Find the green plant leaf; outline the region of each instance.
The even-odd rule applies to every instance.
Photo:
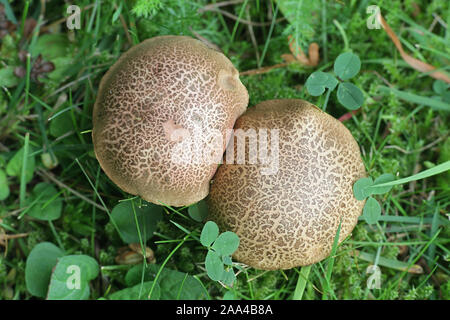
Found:
[[[205,220],[208,214],[208,210],[206,204],[207,203],[203,200],[200,201],[188,207],[188,213],[191,218],[198,222],[201,222]]]
[[[229,291],[227,291],[224,295],[222,299],[225,300],[238,300],[234,294],[230,289]]]
[[[20,80],[14,73],[14,68],[13,66],[9,66],[4,68],[0,69],[0,87],[5,87],[10,88],[17,85],[18,84]]]
[[[128,288],[112,293],[109,297],[110,300],[147,300],[149,299],[148,295],[153,287],[153,281],[146,281],[141,284],[137,284],[130,288]],[[159,300],[161,296],[161,289],[159,285],[160,284],[156,284],[153,290],[150,300]]]
[[[225,265],[231,266],[232,264],[232,260],[230,256],[222,256],[222,260]]]
[[[358,56],[351,52],[347,52],[339,55],[335,61],[334,66],[334,72],[339,78],[343,80],[347,80],[355,76],[359,71],[361,67],[361,62]]]
[[[7,178],[6,174],[1,168],[0,171],[0,201],[4,200],[9,196],[10,192],[9,184]]]
[[[60,218],[62,210],[62,199],[58,196],[58,192],[52,184],[44,182],[41,182],[34,187],[30,198],[27,199],[27,203],[30,207],[29,211],[26,212],[30,216],[40,220],[51,221]]]
[[[70,110],[63,111],[65,110],[63,109],[68,109],[66,108],[60,107],[53,117],[50,122],[49,133],[54,137],[59,137],[64,135],[70,131],[74,130],[74,126],[71,115],[70,114]]]
[[[319,96],[324,93],[325,89],[327,88],[331,90],[334,90],[338,83],[338,80],[332,75],[328,73],[318,71],[311,74],[308,78],[306,82],[306,87],[310,95],[315,96]]]
[[[163,218],[163,207],[143,201],[141,208],[138,204],[133,202],[134,200],[122,201],[114,207],[111,213],[111,218],[116,224],[120,231],[120,236],[125,243],[140,243],[139,235],[139,231],[143,241],[148,241],[156,230],[157,222]],[[137,219],[137,224],[136,223],[136,217]]]
[[[433,89],[437,94],[442,95],[447,90],[448,86],[444,81],[440,80],[435,80],[433,84]]]
[[[225,232],[220,234],[216,240],[215,240],[213,245],[212,248],[218,253],[222,256],[228,256],[235,252],[237,249],[239,245],[239,238],[235,233],[228,231]]]
[[[160,300],[174,300],[178,299],[185,300],[196,300],[208,298],[208,294],[200,281],[196,279],[192,276],[182,272],[166,268],[161,271],[158,281],[152,294],[153,295],[159,284],[160,289]],[[129,287],[141,284],[142,279],[142,275],[144,272],[144,277],[143,281],[153,281],[160,267],[158,264],[149,264],[143,271],[143,264],[132,267],[125,276],[125,282]]]
[[[91,257],[84,255],[69,255],[59,259],[51,277],[47,299],[50,300],[83,300],[88,299],[90,295],[89,282],[97,277],[99,273],[99,267],[97,261]]]
[[[206,222],[203,228],[201,233],[200,240],[201,244],[206,247],[210,246],[217,238],[219,234],[219,229],[216,223],[212,221],[207,221],[209,222]]]
[[[6,173],[10,176],[20,177],[21,176],[23,156],[24,152],[24,148],[21,148],[10,160],[7,165],[6,169]],[[25,181],[30,182],[33,177],[35,166],[35,158],[36,157],[29,155],[33,153],[33,149],[30,147],[28,151],[28,156],[25,175]]]
[[[448,105],[450,105],[450,91],[447,91],[443,93],[442,96],[443,102],[444,102]]]
[[[359,88],[352,84],[348,82],[344,82],[339,84],[337,94],[338,101],[346,108],[350,110],[355,110],[359,108],[363,104],[364,100],[363,94]]]
[[[119,6],[115,11],[112,17],[112,24],[114,24],[114,23],[119,17],[122,11],[122,8],[123,4],[124,3],[120,2]]]
[[[368,224],[375,224],[379,219],[381,215],[381,209],[380,205],[377,200],[371,197],[370,196],[367,200],[363,209],[363,217]]]
[[[371,194],[383,194],[389,192],[392,188],[394,186],[377,187],[377,184],[380,184],[388,182],[395,180],[395,176],[392,174],[388,173],[380,175],[378,178],[376,178],[372,186],[369,187],[368,190]]]
[[[12,21],[14,24],[18,24],[18,22],[14,14],[14,12],[9,3],[8,0],[0,0],[0,1],[4,6],[4,12],[8,20]]]
[[[353,192],[356,199],[361,201],[365,199],[371,195],[372,194],[368,191],[367,187],[372,186],[374,182],[373,182],[372,178],[368,177],[358,179],[354,184],[353,187]]]
[[[215,281],[219,281],[223,280],[224,274],[224,266],[222,261],[218,253],[211,250],[208,250],[208,252],[205,261],[205,265],[207,273],[210,278],[211,279]]]
[[[70,42],[66,36],[60,33],[52,33],[40,35],[34,45],[30,45],[30,52],[33,57],[36,57],[40,54],[42,54],[43,60],[50,61],[58,57],[63,57],[67,56],[68,50],[70,46]]]
[[[69,73],[71,68],[73,68],[73,64],[74,58],[71,56],[60,56],[52,59],[52,63],[54,64],[55,68],[52,72],[48,73],[48,79],[54,81],[54,82],[61,81],[67,78],[67,74]]]
[[[51,243],[47,242],[42,242],[35,246],[27,257],[25,269],[25,281],[27,289],[32,295],[43,298],[46,297],[53,267],[57,264],[57,259],[65,255],[62,250]]]
[[[224,271],[223,276],[223,282],[228,285],[231,286],[232,286],[235,280],[236,280],[236,276],[232,268],[228,268],[230,269]]]

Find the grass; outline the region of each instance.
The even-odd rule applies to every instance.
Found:
[[[357,54],[362,62],[361,72],[351,81],[364,92],[365,101],[361,109],[344,123],[359,144],[367,171],[373,178],[387,172],[405,178],[427,169],[435,171],[450,158],[450,119],[448,100],[433,89],[434,79],[413,69],[403,60],[383,29],[366,30],[365,2],[322,1],[309,8],[309,2],[303,1],[301,10],[288,15],[281,1],[246,0],[222,6],[218,12],[210,1],[163,1],[145,18],[143,8],[131,11],[140,1],[111,1],[77,1],[81,9],[81,30],[68,30],[64,21],[66,6],[60,2],[46,2],[46,9],[37,1],[0,1],[15,27],[6,31],[0,42],[0,169],[8,173],[9,197],[0,200],[0,299],[36,299],[26,290],[25,275],[26,257],[36,244],[47,241],[61,247],[69,254],[84,254],[93,257],[100,265],[101,275],[91,282],[91,300],[105,297],[127,287],[126,276],[132,266],[116,264],[117,251],[126,245],[121,239],[120,230],[110,218],[111,211],[117,203],[132,197],[116,187],[102,171],[94,155],[90,133],[92,128],[91,115],[101,77],[123,52],[146,38],[168,34],[198,35],[221,48],[241,72],[282,63],[282,54],[289,53],[287,35],[292,34],[301,46],[315,42],[319,43],[321,58],[318,66],[306,67],[294,63],[259,75],[251,74],[240,77],[250,94],[250,106],[268,99],[301,98],[320,106],[324,98],[309,96],[303,85],[313,71],[329,69],[338,55],[348,49]],[[204,264],[206,252],[197,239],[203,224],[190,219],[187,207],[179,208],[164,207],[164,219],[159,221],[154,236],[147,241],[139,233],[142,252],[148,247],[153,250],[159,269],[156,278],[165,270],[175,270],[186,273],[175,294],[181,295],[189,275],[195,277],[211,299],[222,299],[227,292],[240,299],[450,299],[450,232],[448,226],[450,202],[450,172],[446,171],[434,176],[396,186],[387,194],[376,197],[382,205],[383,214],[377,225],[368,225],[361,219],[350,237],[334,247],[331,256],[322,262],[297,270],[265,271],[242,267],[232,288],[208,279]],[[380,1],[381,12],[410,55],[448,72],[450,31],[441,21],[449,22],[450,5],[444,1],[416,0],[418,12],[409,1],[397,2]],[[36,205],[50,206],[57,198],[64,201],[59,219],[47,222],[29,216],[30,209]],[[58,192],[44,203],[32,194],[34,185],[48,181]],[[39,83],[32,77],[38,70],[34,65],[39,54],[54,65],[54,71],[40,74]],[[381,289],[367,288],[368,267],[379,266],[381,273]],[[347,113],[333,94],[329,96],[327,112],[337,118]],[[15,154],[23,148],[23,154],[15,165],[16,174],[10,174],[8,168]],[[40,157],[47,153],[59,164],[55,167],[46,166]],[[16,67],[24,67],[25,73],[21,79],[12,73]],[[31,19],[45,22],[28,31]],[[20,50],[30,53],[25,62],[18,59]],[[32,180],[26,180],[27,170],[32,170]],[[312,10],[311,19],[305,19],[306,10]],[[408,268],[420,269],[420,273],[407,272]],[[143,267],[141,283],[146,280]],[[300,30],[313,30],[303,34]]]

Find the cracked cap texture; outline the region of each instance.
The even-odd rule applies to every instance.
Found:
[[[273,270],[309,265],[320,261],[329,255],[341,218],[342,222],[339,241],[341,241],[351,233],[363,209],[364,201],[357,201],[353,195],[353,184],[360,178],[365,176],[365,168],[360,155],[359,146],[347,128],[339,121],[306,101],[294,99],[265,101],[248,110],[236,122],[235,129],[253,129],[257,131],[262,128],[279,130],[279,169],[274,175],[261,174],[261,164],[225,164],[219,167],[214,177],[207,201],[209,209],[209,220],[215,221],[221,229],[235,232],[240,237],[240,244],[233,256],[236,260],[258,269]],[[268,146],[272,145],[268,132]],[[246,146],[246,156],[250,147]]]
[[[93,129],[92,134],[95,154],[103,170],[113,182],[126,192],[141,196],[144,200],[159,204],[178,206],[193,204],[208,195],[210,181],[218,166],[199,152],[194,157],[191,149],[206,150],[213,145],[216,153],[222,155],[226,146],[225,131],[232,128],[237,117],[245,111],[248,103],[248,92],[239,80],[238,72],[227,57],[198,40],[184,36],[162,36],[149,39],[133,47],[121,56],[102,78],[93,111]],[[211,144],[219,132],[223,137],[223,143]]]

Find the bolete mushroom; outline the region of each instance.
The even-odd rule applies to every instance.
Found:
[[[207,200],[209,211],[208,219],[216,222],[222,230],[233,231],[240,237],[240,245],[233,256],[236,260],[258,269],[273,270],[284,269],[316,263],[329,255],[340,223],[341,227],[339,241],[341,241],[351,233],[363,208],[364,202],[354,199],[352,188],[354,182],[365,175],[365,169],[357,143],[347,128],[339,121],[308,102],[296,99],[265,101],[248,110],[235,123],[235,133],[240,132],[242,137],[249,137],[249,143],[245,142],[245,163],[239,164],[228,160],[229,151],[233,153],[233,160],[239,157],[238,152],[242,146],[231,141],[223,165],[219,167],[214,177]],[[255,159],[254,136],[258,138],[258,162],[249,164],[249,157]]]
[[[158,204],[179,206],[192,204],[204,198],[208,193],[210,181],[217,168],[227,143],[226,132],[232,128],[237,117],[245,111],[248,103],[248,92],[240,81],[238,72],[227,57],[198,40],[185,36],[160,36],[146,40],[130,49],[120,57],[102,78],[93,111],[93,127],[92,134],[95,154],[103,170],[115,184],[128,193],[141,196],[144,200]]]

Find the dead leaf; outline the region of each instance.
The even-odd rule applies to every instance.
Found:
[[[407,54],[404,50],[400,41],[396,35],[387,23],[383,17],[380,12],[379,12],[377,17],[379,21],[388,35],[391,39],[394,44],[402,57],[411,67],[421,72],[426,73],[430,76],[436,79],[446,81],[444,82],[450,83],[450,77],[444,73],[439,71],[433,71],[437,69],[431,65],[421,61]]]
[[[142,262],[144,258],[143,251],[139,243],[133,243],[126,247],[122,247],[118,249],[118,254],[115,258],[116,263],[121,265],[138,264]],[[145,247],[145,257],[148,263],[155,263],[155,259],[153,250],[148,247]]]
[[[309,57],[307,57],[300,47],[296,45],[294,41],[293,40],[291,35],[289,35],[288,38],[289,46],[290,50],[296,59],[298,61],[302,64],[308,66],[317,66],[317,65],[319,61],[319,47],[317,43],[311,43],[308,49],[308,53]]]
[[[349,111],[351,112],[346,113],[337,119],[340,121],[343,122],[348,120],[352,118],[352,116],[356,114],[360,109],[356,109],[358,110]]]
[[[311,64],[311,66],[317,66],[319,62],[320,57],[319,54],[319,47],[317,43],[314,42],[310,44],[308,52],[309,56],[309,60]]]

